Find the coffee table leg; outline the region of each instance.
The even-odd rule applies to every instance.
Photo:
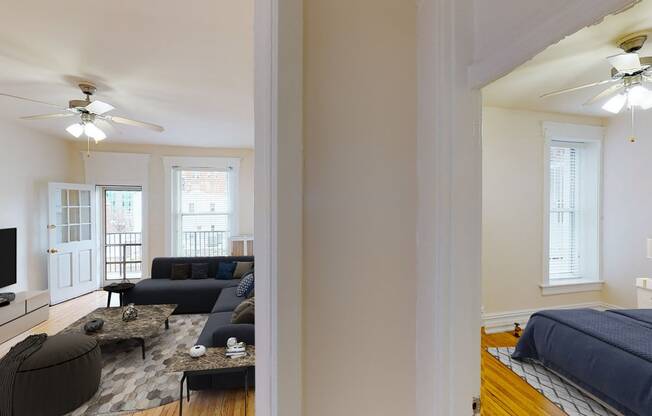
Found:
[[[141,346],[142,358],[144,361],[145,359],[145,340],[142,338],[137,338],[136,340],[138,341]]]
[[[166,319],[165,322],[165,328],[166,330],[169,329],[169,319]]]
[[[185,371],[180,381],[180,390],[179,409],[179,416],[182,416],[183,398],[183,385],[186,378],[186,376]]]
[[[107,292],[108,294],[107,304],[107,308],[111,307],[110,306],[111,298],[112,293],[111,292]]]
[[[186,384],[187,392],[187,401],[190,402],[190,392],[189,383],[187,380]]]

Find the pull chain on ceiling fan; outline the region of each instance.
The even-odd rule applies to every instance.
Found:
[[[0,96],[4,96],[12,98],[57,108],[62,112],[51,114],[36,115],[21,117],[24,120],[41,120],[65,118],[79,116],[79,121],[70,125],[66,128],[67,132],[78,139],[82,134],[86,135],[88,140],[93,139],[96,143],[107,138],[107,134],[97,126],[97,122],[109,122],[151,129],[158,132],[163,132],[164,128],[156,124],[105,114],[115,109],[112,105],[98,100],[91,100],[92,95],[97,91],[96,86],[89,82],[80,82],[79,87],[86,98],[81,100],[75,99],[69,101],[67,108],[39,100],[4,93],[0,93]]]

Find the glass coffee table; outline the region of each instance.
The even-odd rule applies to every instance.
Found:
[[[145,339],[155,336],[163,325],[167,330],[169,327],[169,318],[176,308],[177,304],[164,304],[162,305],[136,305],[138,315],[136,319],[131,321],[126,322],[122,320],[123,307],[103,308],[99,308],[65,328],[61,333],[83,333],[96,339],[100,345],[104,343],[116,342],[128,340],[135,340],[140,344],[142,352],[142,358],[145,359]],[[85,332],[84,325],[88,322],[95,319],[102,319],[104,322],[103,326],[99,331],[90,333]]]
[[[245,357],[237,358],[230,358],[225,355],[225,348],[221,347],[210,347],[206,349],[206,354],[200,357],[196,358],[191,357],[187,351],[178,351],[170,359],[165,361],[167,372],[174,373],[178,372],[183,373],[180,383],[179,416],[182,416],[183,406],[183,402],[184,382],[186,382],[187,392],[187,400],[190,401],[190,392],[187,383],[187,377],[194,375],[211,375],[232,372],[242,372],[244,377],[245,395],[245,416],[247,412],[248,384],[248,377],[249,373],[255,366],[255,346],[247,346],[246,350],[247,354]]]

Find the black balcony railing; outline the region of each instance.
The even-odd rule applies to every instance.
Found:
[[[224,256],[228,255],[229,240],[229,233],[225,231],[183,231],[182,246],[181,248],[184,256],[191,257],[214,256]]]
[[[129,279],[142,278],[142,233],[130,233],[107,233],[105,237],[105,279],[110,280],[121,279],[125,278]]]

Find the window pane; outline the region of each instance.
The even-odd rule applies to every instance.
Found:
[[[575,213],[571,212],[558,213],[550,212],[550,256],[549,269],[551,278],[575,277],[579,272],[578,268],[576,222]]]
[[[230,211],[231,207],[228,182],[229,178],[228,172],[218,171],[192,170],[182,170],[179,174],[179,196],[180,210],[177,248],[181,249],[181,256],[211,256],[228,255],[230,231]]]
[[[551,147],[550,162],[550,210],[574,209],[576,205],[577,177],[577,150],[573,148],[561,147]]]
[[[578,149],[564,146],[550,146],[550,180],[549,263],[549,275],[550,279],[561,278],[571,278],[578,277],[580,273],[580,267],[578,253],[578,226],[579,222],[577,209],[578,193]]]
[[[105,194],[105,274],[107,280],[127,278],[142,278],[142,191],[131,189],[106,189]]]

